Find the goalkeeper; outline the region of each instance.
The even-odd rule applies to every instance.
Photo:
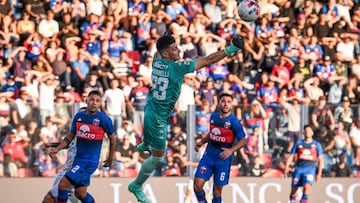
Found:
[[[185,74],[208,66],[221,60],[227,56],[230,56],[243,48],[243,40],[239,37],[234,37],[232,41],[231,45],[227,46],[224,50],[218,51],[207,56],[195,60],[189,59],[183,60],[180,56],[180,51],[171,33],[168,33],[158,39],[156,45],[158,56],[153,60],[152,67],[152,86],[148,96],[148,100],[144,110],[145,114],[144,119],[143,142],[137,146],[138,151],[150,151],[152,155],[144,162],[137,177],[128,187],[129,191],[134,194],[138,201],[142,203],[148,203],[149,201],[142,189],[143,184],[151,175],[154,170],[162,164],[166,140],[168,123],[175,104],[179,96],[182,82]]]

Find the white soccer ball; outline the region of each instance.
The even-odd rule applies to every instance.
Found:
[[[240,2],[238,6],[238,13],[240,18],[245,21],[250,22],[254,21],[259,17],[260,13],[260,7],[257,1],[255,0],[244,0]]]

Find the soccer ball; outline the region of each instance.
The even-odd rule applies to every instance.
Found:
[[[238,6],[238,13],[240,18],[245,21],[250,22],[254,21],[259,17],[260,13],[260,7],[257,1],[255,0],[244,0],[240,2]]]

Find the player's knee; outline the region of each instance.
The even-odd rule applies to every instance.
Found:
[[[198,181],[194,181],[193,186],[194,191],[197,192],[201,191],[203,188],[203,184]]]
[[[153,156],[151,159],[154,166],[155,165],[156,167],[160,167],[163,163],[164,157],[157,157]]]
[[[68,189],[71,185],[71,183],[65,178],[64,178],[59,182],[58,187],[59,189],[64,190]]]
[[[78,199],[82,199],[86,196],[87,192],[85,190],[85,192],[81,190],[75,190],[75,195]]]
[[[222,192],[222,187],[218,187],[214,186],[213,189],[213,196],[216,197],[220,197]]]

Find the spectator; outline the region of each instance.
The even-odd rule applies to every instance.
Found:
[[[43,75],[39,75],[40,79],[39,90],[39,107],[41,119],[41,124],[43,125],[45,124],[45,120],[47,116],[53,116],[54,112],[54,106],[55,90],[59,85],[59,81],[55,81],[55,76],[51,73],[47,73]],[[51,98],[50,100],[47,98]]]
[[[198,12],[190,22],[188,31],[193,37],[194,35],[194,42],[198,42],[207,32],[207,31],[206,27],[210,25],[211,23],[210,19],[206,16],[199,12]]]
[[[255,36],[255,31],[250,29],[245,29],[247,30],[247,34],[244,41],[244,48],[243,52],[244,56],[243,55],[244,60],[244,64],[247,65],[251,66],[251,68],[255,68],[256,70],[260,70],[261,68],[261,64],[262,64],[265,57],[264,55],[264,51],[265,49],[263,45]]]
[[[326,97],[324,96],[320,96],[319,99],[318,103],[314,110],[312,111],[311,116],[311,123],[315,129],[315,135],[317,135],[319,133],[323,133],[325,128],[332,130],[334,130],[335,126],[335,122],[333,114],[331,110],[327,105],[326,107]]]
[[[20,46],[13,50],[12,52],[9,59],[8,59],[9,64],[11,64],[13,72],[13,75],[16,77],[24,77],[25,75],[25,71],[30,70],[31,70],[31,62],[26,58],[27,50],[25,47]]]
[[[202,13],[203,13],[203,8],[200,1],[198,0],[190,0],[185,3],[184,8],[185,9],[187,14],[188,14],[188,19],[192,20],[197,14]]]
[[[354,51],[355,49],[355,45],[354,40],[357,44],[358,42],[358,37],[359,36],[348,33],[344,33],[342,37],[343,38],[336,46],[336,50],[339,54],[339,58],[344,62],[350,63],[354,63],[355,61]]]
[[[340,76],[336,76],[332,78],[333,82],[330,84],[330,88],[328,92],[328,98],[327,103],[332,105],[336,106],[341,103],[341,98],[343,94],[344,85],[346,84],[348,78]]]
[[[106,90],[102,99],[102,108],[103,112],[107,114],[112,120],[114,124],[115,131],[119,129],[121,125],[123,118],[126,118],[125,99],[124,93],[123,92],[119,87],[119,83],[117,79],[112,79],[110,84],[111,88]]]
[[[9,154],[4,154],[4,158],[3,161],[0,162],[0,177],[16,177],[17,172],[18,168],[18,167],[15,162],[14,163],[11,159],[11,155]]]
[[[109,3],[107,13],[108,16],[114,16],[114,24],[117,25],[123,24],[125,30],[128,30],[128,23],[127,19],[128,13],[128,1],[124,0],[115,0],[110,2]]]
[[[248,172],[248,176],[257,177],[261,177],[265,174],[266,170],[265,166],[261,163],[261,159],[260,156],[256,156],[254,157],[254,161],[251,165]]]
[[[336,123],[343,122],[344,125],[347,130],[348,128],[353,121],[354,119],[354,115],[353,111],[350,106],[350,101],[348,97],[346,96],[345,95],[342,99],[342,101],[341,106],[339,106],[335,109],[334,114],[334,118]]]
[[[210,118],[211,114],[209,102],[207,99],[202,99],[201,104],[197,104],[200,105],[200,110],[196,111],[195,116],[195,123],[196,121],[195,131],[197,135],[201,135],[202,137],[206,136],[209,132]]]
[[[179,36],[186,35],[188,30],[189,24],[189,22],[185,16],[186,15],[179,14],[172,22],[169,26],[169,30],[175,35],[173,36]]]
[[[86,50],[94,59],[96,61],[95,64],[97,64],[99,60],[102,51],[101,42],[101,41],[104,37],[102,32],[98,30],[91,30],[93,31],[89,31],[89,37],[88,39],[83,41],[82,46],[82,48]]]
[[[92,14],[100,17],[103,13],[104,5],[103,6],[103,1],[99,0],[90,0],[86,1],[87,16],[88,15],[92,15]]]
[[[33,65],[32,70],[37,71],[43,73],[47,73],[45,72],[52,73],[53,71],[53,69],[48,60],[46,60],[46,59],[43,55],[39,55],[39,56],[36,60],[35,64]]]
[[[333,177],[353,177],[352,173],[352,169],[351,168],[346,162],[346,153],[341,153],[338,158],[338,162],[331,167],[331,171],[330,176]]]
[[[315,101],[318,101],[320,97],[324,97],[324,90],[319,87],[320,83],[320,78],[315,76],[308,79],[304,82],[304,87],[308,96],[308,97],[313,104],[317,102]]]
[[[340,121],[338,124],[337,130],[335,131],[334,142],[334,148],[336,155],[339,155],[343,153],[344,152],[348,154],[351,154],[351,143],[346,129],[344,123]]]
[[[285,171],[286,165],[286,163],[290,154],[290,152],[285,149],[283,149],[280,153],[280,157],[274,160],[274,168],[275,168],[281,171]],[[289,166],[289,172],[291,172],[287,175],[291,175],[295,170],[295,162],[293,161]]]
[[[71,76],[72,80],[72,83],[75,88],[75,91],[80,92],[82,92],[83,87],[85,83],[87,76],[91,70],[91,65],[94,64],[95,64],[95,62],[93,58],[88,52],[84,50],[80,50],[78,55],[78,59],[76,60],[72,63],[72,72]]]
[[[42,128],[41,126],[40,135],[40,139],[41,137],[42,142],[46,144],[59,142],[59,138],[57,135],[57,127],[52,120],[53,119],[49,116],[47,116],[45,120],[44,126]]]
[[[99,63],[96,67],[97,73],[99,78],[98,79],[101,83],[105,91],[106,90],[110,88],[110,80],[114,78],[113,74],[112,73],[112,67],[110,63],[109,62],[109,55],[107,54],[102,54]]]
[[[231,18],[238,19],[240,18],[238,14],[238,5],[236,0],[224,0],[220,1],[222,6],[224,7],[225,13],[225,18]]]
[[[54,19],[54,13],[52,10],[48,10],[46,19],[42,19],[39,24],[38,26],[39,34],[41,34],[41,36],[49,39],[55,37],[55,34],[59,32],[59,23],[55,20]]]
[[[322,10],[319,14],[319,20],[313,25],[314,29],[314,35],[318,37],[318,39],[324,38],[325,37],[329,37],[330,30],[330,26],[327,17],[326,12]]]
[[[146,5],[143,1],[137,0],[132,0],[128,2],[128,14],[127,19],[129,23],[130,27],[127,29],[131,32],[135,32],[136,28],[136,26],[138,23],[138,21],[142,14],[144,14],[146,10]]]
[[[175,20],[179,14],[184,16],[186,19],[188,16],[188,15],[182,4],[181,4],[176,0],[170,0],[169,5],[167,5],[165,11],[166,9],[166,14],[169,15],[172,20]]]
[[[42,37],[38,32],[34,32],[28,37],[24,43],[25,48],[27,49],[27,53],[26,57],[32,61],[33,61],[37,60],[40,55],[45,53],[45,46],[46,42],[44,42]]]
[[[40,21],[40,19],[42,19],[46,17],[45,4],[46,3],[40,0],[26,0],[25,2],[25,6],[26,12],[30,14],[32,20],[33,20],[37,23],[41,22]]]
[[[263,152],[259,151],[259,145],[260,141],[258,140],[262,139],[261,135],[261,131],[259,127],[256,127],[252,129],[252,133],[249,134],[247,138],[247,144],[244,148],[244,152],[243,157],[245,161],[246,164],[253,163],[256,157],[257,156],[261,155],[261,153]]]
[[[350,126],[349,131],[349,135],[351,143],[351,144],[354,154],[355,159],[357,160],[356,163],[357,166],[360,166],[360,161],[359,163],[360,157],[360,132],[359,127],[360,125],[359,121],[354,121]]]
[[[277,80],[281,80],[282,81],[281,84],[282,85],[284,86],[289,84],[290,80],[290,72],[293,68],[294,67],[294,63],[288,58],[284,56],[281,56],[278,64],[277,64],[272,67],[272,71],[271,75],[277,78]],[[282,87],[281,85],[280,88]]]
[[[180,148],[180,144],[186,142],[186,137],[187,137],[186,133],[182,130],[181,126],[177,125],[173,125],[171,131],[169,136],[168,134],[168,145],[173,152],[175,153],[179,152]]]
[[[140,16],[138,25],[136,31],[137,35],[136,48],[139,50],[145,50],[150,46],[154,43],[154,41],[151,37],[151,23],[152,25],[151,19],[151,15],[147,13],[144,14]]]
[[[61,19],[61,15],[68,12],[70,6],[69,2],[56,0],[49,0],[48,4],[48,8],[53,12],[55,19]]]
[[[205,100],[207,100],[209,104],[210,108],[209,110],[210,112],[214,112],[216,109],[218,105],[218,101],[217,94],[218,94],[217,90],[214,85],[214,81],[212,77],[208,77],[206,80],[197,92],[195,96],[195,103],[198,105],[202,105],[202,101]]]
[[[71,88],[71,80],[70,76],[71,72],[71,67],[67,65],[65,61],[64,60],[64,56],[65,50],[61,49],[57,49],[54,54],[55,54],[55,58],[54,61],[51,62],[51,67],[53,68],[53,72],[55,76],[59,77],[60,82],[60,86],[64,89],[63,90]]]
[[[121,128],[118,128],[117,133],[117,137],[119,140],[119,141],[123,142],[125,135],[129,135],[130,137],[130,143],[135,146],[140,142],[141,138],[141,134],[140,132],[134,125],[130,120],[123,120]],[[144,154],[142,154],[140,155],[144,156]],[[149,155],[148,152],[147,154]]]
[[[145,58],[145,62],[140,64],[138,72],[138,74],[145,78],[146,81],[151,81],[152,65],[153,57],[149,55]]]
[[[0,13],[0,17],[3,18],[6,16],[11,16],[13,15],[12,6],[10,2],[6,0],[2,0],[1,2],[0,0],[0,7],[1,5]]]
[[[90,89],[88,90],[91,91],[99,91],[102,96],[104,93],[104,89],[102,85],[98,79],[97,71],[93,70],[89,72],[89,74],[85,83],[84,84],[84,88]]]
[[[207,34],[203,35],[199,43],[199,47],[201,51],[201,55],[206,56],[219,50],[225,47],[226,43],[226,40],[217,35],[216,35],[212,33],[205,33]]]
[[[86,9],[85,5],[82,1],[78,0],[73,0],[71,5],[70,6],[70,10],[71,18],[74,19],[74,25],[77,27],[84,18],[86,18]]]
[[[22,16],[21,20],[18,21],[17,26],[17,34],[21,35],[20,36],[20,40],[19,44],[22,45],[25,40],[31,34],[35,32],[35,26],[36,28],[34,21],[30,20],[30,16],[28,12],[24,11],[22,15]]]
[[[81,25],[80,29],[82,38],[84,39],[88,39],[90,31],[94,31],[99,30],[100,26],[99,20],[99,16],[93,13],[88,13],[88,19],[84,21]]]
[[[16,141],[17,134],[16,131],[12,130],[9,134],[8,137],[8,141],[7,143],[3,145],[3,150],[4,154],[9,154],[10,156],[11,162],[12,160],[16,164],[18,168],[22,168],[27,166],[28,158],[26,155],[25,150],[25,148],[28,143],[23,141]]]
[[[5,96],[8,102],[9,101],[14,101],[15,98],[16,100],[19,96],[20,89],[22,85],[22,83],[18,81],[16,81],[15,77],[13,75],[9,75],[6,81],[6,82],[2,87],[1,91]]]
[[[53,159],[49,156],[47,154],[44,158],[46,159],[44,160],[42,160],[39,164],[39,168],[40,176],[45,177],[55,177],[57,173],[56,159]]]
[[[115,154],[115,158],[116,162],[115,163],[117,166],[118,175],[122,173],[118,173],[128,168],[132,168],[137,170],[138,172],[141,166],[141,165],[139,161],[139,153],[134,145],[130,143],[130,136],[126,134],[122,142],[117,144]]]
[[[17,125],[21,123],[25,123],[31,120],[37,120],[35,119],[35,113],[34,115],[35,110],[33,104],[28,101],[29,96],[27,92],[22,90],[21,92],[20,90],[20,98],[16,99],[15,102],[15,103],[12,108],[11,115],[12,120],[13,124]]]
[[[145,106],[149,92],[150,88],[148,82],[149,84],[148,78],[138,75],[136,78],[137,86],[133,88],[132,89],[129,96],[129,101],[130,101],[129,105],[132,112],[132,117],[134,124],[135,128],[140,129],[138,130],[142,131],[144,116],[144,112]]]
[[[151,37],[155,40],[157,39],[164,34],[167,29],[167,23],[169,23],[172,21],[171,17],[161,10],[160,10],[156,13],[151,25]]]
[[[351,75],[350,76],[348,79],[348,83],[347,83],[344,88],[343,95],[348,97],[350,101],[350,104],[357,104],[360,100],[360,89],[357,85],[357,80],[355,76]]]
[[[204,6],[204,13],[209,19],[210,17],[211,24],[210,29],[212,32],[213,33],[217,33],[218,25],[222,20],[222,13],[221,9],[219,5],[217,5],[217,1],[215,0],[208,0],[208,1]]]
[[[185,75],[181,87],[180,95],[179,96],[174,109],[177,115],[177,124],[181,126],[181,128],[185,130],[186,129],[187,119],[188,106],[190,105],[194,105],[195,103],[195,92],[193,86],[194,88],[194,75],[190,74],[186,74],[188,75]]]

